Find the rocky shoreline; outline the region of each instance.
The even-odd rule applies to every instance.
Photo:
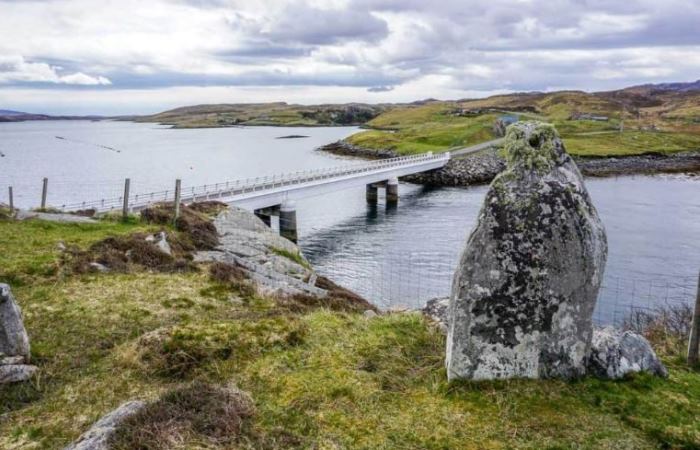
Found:
[[[625,175],[666,173],[700,173],[700,149],[669,154],[654,154],[614,157],[578,157],[574,158],[582,174],[589,177],[601,177]],[[443,168],[418,174],[402,177],[403,181],[427,185],[452,187],[488,183],[505,168],[505,162],[496,149],[488,149],[480,152],[453,159]],[[340,155],[372,159],[382,159],[400,156],[388,148],[377,151],[352,145],[341,140],[319,148],[318,150]]]

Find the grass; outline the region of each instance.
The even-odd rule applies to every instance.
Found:
[[[619,156],[649,153],[671,153],[690,150],[700,150],[700,134],[640,131],[626,131],[622,133],[614,132],[605,134],[587,135],[564,135],[564,140],[568,151],[572,154],[579,156]]]
[[[640,109],[638,114],[603,96],[578,92],[559,92],[548,94],[496,96],[485,99],[455,102],[433,102],[422,105],[397,107],[389,110],[365,124],[374,130],[360,132],[345,139],[351,144],[370,149],[390,149],[401,155],[414,154],[430,151],[439,152],[487,141],[494,138],[491,128],[496,118],[506,112],[520,115],[522,119],[535,119],[553,123],[562,137],[570,154],[577,156],[620,156],[650,153],[670,153],[687,150],[700,150],[700,129],[697,125],[698,107],[688,100],[659,111]],[[458,108],[470,109],[481,108],[496,108],[504,113],[483,113],[478,115],[462,117],[450,114]],[[574,111],[607,116],[609,121],[569,120]],[[641,131],[651,124],[655,125],[659,131]],[[524,107],[538,112],[527,111],[522,112]],[[624,131],[619,133],[622,121]]]
[[[364,131],[351,136],[346,140],[351,144],[370,149],[385,149],[389,148],[402,155],[422,153],[430,151],[437,152],[447,151],[452,148],[471,145],[490,140],[495,138],[491,127],[498,115],[492,114],[487,114],[474,117],[458,117],[450,114],[451,108],[441,105],[428,105],[424,107],[392,110],[369,122],[368,126],[384,128],[380,130]]]
[[[445,338],[416,313],[382,315],[371,320],[356,312],[328,309],[319,304],[306,308],[290,308],[290,300],[266,297],[235,287],[236,276],[215,278],[206,270],[182,273],[152,272],[64,275],[57,268],[56,243],[59,239],[85,248],[110,235],[129,234],[149,227],[136,223],[54,224],[31,222],[0,222],[1,281],[9,281],[22,308],[32,345],[33,360],[40,368],[38,377],[28,383],[0,386],[0,448],[63,448],[101,416],[127,400],[141,398],[153,402],[133,427],[122,430],[121,448],[131,448],[134,437],[151,436],[152,448],[162,448],[165,441],[178,448],[369,448],[375,449],[516,448],[588,448],[595,449],[696,448],[700,447],[700,375],[670,361],[670,378],[665,380],[642,375],[615,382],[586,379],[574,382],[517,380],[488,383],[447,383],[443,366]],[[232,410],[217,401],[221,395],[196,395],[192,392],[217,393],[220,386],[233,385],[249,393],[255,406]],[[216,421],[215,410],[232,414],[231,421]]]
[[[279,248],[271,248],[272,252],[278,255],[286,258],[306,268],[311,270],[311,267],[309,263],[302,255],[299,251],[293,252],[285,249]]]

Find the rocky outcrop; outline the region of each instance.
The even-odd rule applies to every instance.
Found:
[[[212,251],[197,252],[194,261],[217,261],[236,265],[245,271],[250,279],[254,281],[261,289],[270,293],[295,294],[307,294],[323,297],[328,293],[315,285],[316,275],[296,245],[273,231],[256,216],[248,211],[233,207],[221,213],[213,222],[219,234],[219,245]]]
[[[631,174],[682,173],[695,173],[700,172],[700,151],[688,151],[665,155],[655,154],[615,157],[596,158],[592,157],[578,157],[574,159],[580,171],[584,176],[601,177]],[[454,187],[490,183],[506,166],[505,160],[495,148],[479,153],[452,159],[442,168],[400,178],[404,181],[435,186],[445,186]]]
[[[667,377],[668,373],[666,368],[656,355],[648,341],[641,335],[632,331],[623,331],[610,327],[594,329],[588,360],[588,373],[601,378],[619,379],[630,373],[645,371],[658,376]]]
[[[586,368],[586,357],[591,341],[593,313],[607,255],[606,236],[601,222],[587,192],[581,175],[552,125],[536,122],[523,122],[509,126],[505,144],[507,167],[493,182],[487,194],[475,228],[471,233],[455,275],[450,302],[446,362],[449,378],[494,379],[517,377],[537,378],[558,377],[568,378],[584,375]]]
[[[583,175],[588,176],[600,177],[630,174],[653,174],[657,173],[700,172],[700,151],[695,150],[670,154],[653,154],[630,156],[602,158],[577,158],[577,163]]]
[[[0,384],[26,381],[36,372],[37,368],[28,364],[30,360],[30,343],[22,319],[21,311],[13,296],[9,285],[0,283]]]
[[[413,183],[424,184],[435,186],[464,186],[489,183],[501,172],[507,167],[504,159],[498,155],[498,149],[488,149],[475,154],[470,155],[459,158],[453,158],[442,168],[402,177],[401,180]]]
[[[583,176],[602,177],[633,174],[680,173],[700,173],[700,149],[669,154],[651,154],[615,157],[575,157],[574,160]],[[456,187],[490,183],[498,174],[506,168],[506,162],[497,149],[490,149],[484,151],[451,159],[443,168],[402,177],[401,181],[436,186]],[[339,141],[318,149],[336,154],[372,159],[397,157],[399,155],[389,149],[378,150],[362,148],[343,141]]]
[[[63,449],[66,450],[106,450],[110,449],[109,442],[118,427],[124,420],[142,410],[147,404],[142,401],[134,400],[123,404],[97,421],[90,429],[80,436],[78,440]]]

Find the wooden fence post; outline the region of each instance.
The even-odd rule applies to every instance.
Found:
[[[47,194],[48,182],[48,178],[43,178],[42,194],[41,201],[41,208],[42,210],[46,208]]]
[[[123,206],[122,215],[124,220],[128,219],[129,207],[129,201],[130,183],[130,179],[126,177],[125,182],[124,189]]]
[[[174,208],[174,222],[176,222],[180,215],[181,190],[181,181],[180,179],[176,179],[175,187]]]
[[[689,367],[698,364],[700,357],[700,275],[699,273],[695,308],[690,333],[687,360]]]
[[[9,202],[10,214],[13,214],[14,210],[13,193],[13,187],[11,186],[9,186],[8,190],[9,198]]]

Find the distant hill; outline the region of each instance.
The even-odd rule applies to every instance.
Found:
[[[27,113],[17,111],[9,110],[4,110],[0,109],[0,116],[14,116],[27,115]]]
[[[100,120],[105,118],[101,116],[54,116],[43,114],[28,113],[17,111],[0,109],[0,122],[19,122],[26,121],[49,120]]]
[[[272,126],[339,126],[360,125],[365,123],[392,107],[392,105],[374,105],[357,103],[341,104],[306,105],[297,105],[280,102],[270,103],[222,104],[186,106],[147,116],[123,118],[127,120],[134,120],[138,122],[154,122],[170,125],[176,128],[190,128],[263,125]]]
[[[682,92],[695,91],[700,91],[700,80],[692,82],[678,82],[670,83],[648,84],[636,86],[629,88],[624,90],[631,90],[640,89],[647,90],[670,91]]]

